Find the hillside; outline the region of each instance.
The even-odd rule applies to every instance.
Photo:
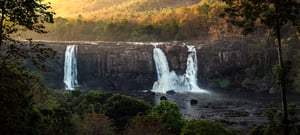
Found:
[[[80,14],[83,18],[90,19],[94,19],[99,20],[100,17],[102,20],[121,17],[126,18],[130,17],[134,17],[139,14],[143,14],[148,13],[155,12],[159,11],[163,9],[175,9],[175,8],[187,6],[199,3],[199,0],[70,0],[66,1],[52,0],[47,0],[50,1],[53,9],[56,13],[56,17],[77,18]]]
[[[45,35],[39,35],[32,33],[28,33],[28,37],[43,40],[64,40],[114,41],[162,41],[185,40],[206,40],[209,38],[215,40],[220,39],[232,33],[235,35],[239,35],[238,29],[231,30],[232,27],[228,27],[225,21],[217,17],[223,10],[225,4],[219,0],[201,0],[201,2],[194,0],[129,0],[121,2],[110,2],[106,0],[82,0],[84,1],[69,0],[74,2],[65,2],[53,3],[53,7],[57,14],[54,24],[50,24],[46,26],[49,33]],[[96,3],[103,3],[98,6]],[[90,10],[84,10],[84,8],[88,8]],[[80,8],[76,5],[82,5]],[[58,12],[61,10],[66,12]],[[67,7],[62,5],[69,5]]]

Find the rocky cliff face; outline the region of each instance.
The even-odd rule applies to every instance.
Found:
[[[74,44],[78,45],[77,59],[78,61],[78,79],[81,89],[87,89],[121,90],[142,90],[151,89],[154,82],[157,79],[156,74],[155,64],[153,59],[152,52],[154,45],[147,43],[106,42],[90,43],[74,43],[70,42],[66,43],[60,43],[49,42],[44,43],[60,53],[58,59],[48,62],[49,71],[45,73],[45,78],[46,82],[56,88],[64,88],[63,79],[64,57],[65,46]],[[243,88],[242,81],[246,78],[233,78],[236,77],[243,77],[245,73],[241,72],[248,68],[259,63],[262,61],[261,56],[263,56],[262,52],[257,49],[255,44],[248,44],[240,42],[220,42],[211,44],[189,43],[189,45],[195,45],[197,49],[198,63],[198,77],[200,86],[207,88],[218,88],[223,87],[219,80],[226,80],[230,82],[226,87],[229,85],[234,86],[239,85]],[[175,70],[177,74],[184,74],[188,55],[187,48],[181,43],[163,43],[157,46],[163,49],[167,56],[171,70]]]

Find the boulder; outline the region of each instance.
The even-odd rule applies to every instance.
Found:
[[[166,96],[162,96],[161,95],[160,100],[168,100]]]
[[[198,100],[194,99],[191,99],[190,102],[191,105],[195,105],[198,104]]]

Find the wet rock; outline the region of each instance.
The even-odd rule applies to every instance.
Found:
[[[173,95],[177,93],[173,90],[170,90],[166,92],[166,94],[171,95]]]
[[[211,102],[207,102],[209,103],[203,107],[205,108],[211,108],[212,106]]]
[[[227,125],[233,125],[238,123],[227,120],[222,119],[221,121],[220,119],[220,123],[223,123]]]
[[[198,100],[194,99],[191,99],[190,103],[191,105],[195,105],[198,104]]]
[[[225,105],[229,106],[234,104],[232,103],[234,102],[232,102],[228,101],[230,102],[225,102]]]
[[[240,125],[244,125],[244,126],[248,125],[248,122],[244,121],[239,122]]]
[[[280,91],[276,88],[272,87],[271,89],[270,87],[269,94],[275,94],[279,92]]]
[[[249,116],[249,113],[245,111],[240,111],[242,112],[236,111],[231,111],[224,113],[227,117],[244,117]]]
[[[155,92],[150,91],[152,90],[147,90],[146,93],[147,95],[151,95],[154,96],[155,94]]]
[[[161,102],[163,100],[168,100],[166,96],[161,96],[160,98]]]

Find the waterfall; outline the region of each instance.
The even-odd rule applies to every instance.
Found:
[[[157,66],[156,67],[157,75],[158,79],[161,79],[164,73],[165,74],[169,72],[169,68],[168,64],[167,59],[162,50],[158,48],[155,47],[153,51],[153,56],[155,63],[159,63],[155,65]]]
[[[185,75],[186,83],[185,85],[187,85],[189,90],[192,92],[204,92],[204,90],[199,88],[197,84],[197,78],[198,66],[197,55],[196,48],[193,46],[187,45],[188,51],[187,66]]]
[[[68,45],[66,48],[65,55],[64,72],[64,79],[65,89],[68,90],[74,90],[74,88],[78,86],[77,75],[77,58],[76,60],[77,46],[75,45]]]
[[[198,87],[197,82],[197,72],[198,68],[197,61],[197,57],[196,50],[194,46],[187,46],[188,50],[187,66],[186,71],[184,75],[177,75],[174,71],[170,71],[168,64],[167,58],[164,53],[161,49],[156,47],[153,50],[153,57],[155,62],[158,80],[154,83],[152,90],[155,92],[161,93],[165,93],[170,90],[174,90],[174,91],[179,93],[190,92],[201,92],[203,93],[208,92]]]

